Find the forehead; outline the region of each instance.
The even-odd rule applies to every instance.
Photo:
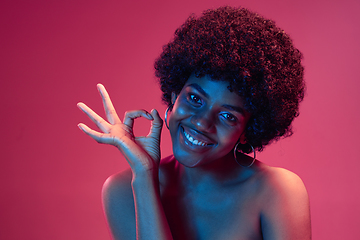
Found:
[[[212,100],[216,100],[224,103],[229,104],[235,105],[240,107],[244,107],[243,100],[239,95],[234,92],[231,92],[228,88],[230,84],[226,81],[216,80],[212,79],[210,76],[206,75],[202,77],[198,78],[194,74],[190,76],[190,77],[185,84],[183,90],[194,88],[195,89],[208,98]]]

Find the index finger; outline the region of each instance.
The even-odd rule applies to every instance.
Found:
[[[98,89],[103,101],[103,104],[108,121],[112,124],[120,123],[121,121],[119,118],[108,94],[105,88],[102,84],[98,83],[97,86]]]

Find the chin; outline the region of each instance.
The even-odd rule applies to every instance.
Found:
[[[200,165],[201,165],[202,159],[203,158],[197,158],[189,153],[173,149],[173,154],[175,159],[182,165],[189,168],[194,168]]]

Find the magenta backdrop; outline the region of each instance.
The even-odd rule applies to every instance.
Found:
[[[296,46],[302,50],[306,69],[307,95],[301,107],[301,116],[294,122],[295,135],[270,146],[258,158],[268,164],[287,168],[299,174],[305,182],[310,196],[312,215],[313,238],[322,240],[355,239],[359,238],[360,190],[360,160],[357,153],[360,129],[359,93],[360,19],[360,0],[315,1],[255,0],[233,1],[216,0],[148,1],[69,1],[34,0],[29,1],[3,0],[0,4],[0,61],[1,97],[0,228],[0,239],[67,239],[110,239],[102,211],[100,193],[103,182],[110,175],[127,167],[126,163],[115,148],[97,144],[76,128],[79,122],[91,123],[76,107],[77,101],[83,101],[103,115],[102,105],[96,89],[96,83],[101,82],[106,86],[120,115],[126,110],[141,108],[149,110],[156,107],[161,113],[165,109],[160,100],[160,94],[153,73],[153,62],[160,52],[163,45],[171,38],[174,31],[190,13],[199,13],[205,9],[228,4],[245,6],[273,19],[293,37]],[[164,129],[162,145],[163,156],[172,153],[168,131]],[[143,119],[136,123],[136,133],[147,134],[149,124]]]

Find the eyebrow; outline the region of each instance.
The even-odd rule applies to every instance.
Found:
[[[245,113],[244,109],[241,107],[234,106],[226,104],[225,104],[221,106],[229,110],[239,112],[237,113],[243,114]],[[211,97],[209,95],[209,94],[204,91],[198,84],[194,83],[193,83],[186,86],[191,87],[193,87],[194,88],[207,98]]]
[[[194,88],[207,98],[209,98],[209,94],[206,93],[198,84],[194,83],[187,85]]]
[[[226,105],[222,105],[222,107],[223,107],[230,110],[235,111],[241,114],[244,114],[245,112],[243,108],[239,107],[237,107],[230,105],[224,104]]]

